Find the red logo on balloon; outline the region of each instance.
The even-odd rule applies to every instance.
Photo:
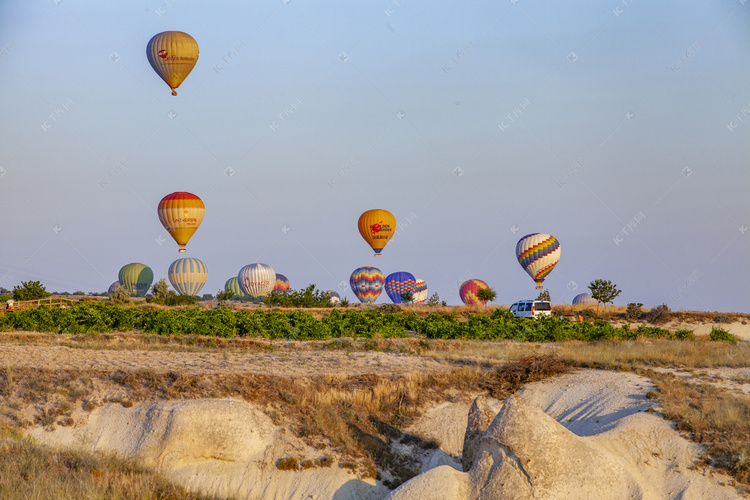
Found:
[[[381,225],[378,223],[371,225],[371,229],[373,233],[377,233],[380,232],[381,228]]]
[[[162,49],[158,51],[158,56],[164,59],[166,59],[168,54],[166,49]]]

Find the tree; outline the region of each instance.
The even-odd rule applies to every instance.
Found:
[[[486,302],[492,302],[496,298],[497,294],[493,289],[489,288],[483,288],[477,291],[477,297],[480,301],[484,302],[486,307]]]
[[[15,286],[13,290],[13,296],[15,301],[43,299],[51,295],[48,291],[47,293],[45,286],[38,281],[28,281],[24,282],[22,281],[20,286]]]
[[[540,292],[536,300],[549,301],[547,302],[551,301],[550,295],[549,291],[545,289],[545,290],[540,291]]]
[[[401,299],[406,303],[411,303],[413,300],[413,295],[412,293],[407,291],[401,294]]]
[[[169,286],[167,283],[165,278],[161,278],[153,285],[151,290],[154,298],[159,299],[164,299],[168,298]]]
[[[621,293],[621,290],[617,289],[616,285],[612,283],[608,280],[599,279],[592,281],[588,287],[593,297],[598,301],[597,306],[597,314],[599,303],[607,304],[608,303],[612,303],[615,298]]]
[[[231,290],[222,290],[216,293],[216,299],[218,302],[218,306],[221,308],[227,307],[229,305],[229,301],[233,298],[234,294]]]
[[[110,300],[115,303],[119,304],[123,304],[129,301],[130,297],[130,293],[123,287],[120,287],[114,292],[110,295]]]
[[[439,296],[437,292],[435,292],[427,299],[426,304],[429,306],[435,306],[440,305],[440,300]]]

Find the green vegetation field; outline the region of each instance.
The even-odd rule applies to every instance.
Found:
[[[518,341],[543,342],[610,340],[631,340],[637,337],[694,340],[692,330],[678,330],[674,332],[655,326],[642,325],[631,329],[628,324],[618,328],[603,320],[577,322],[553,317],[534,320],[514,317],[506,311],[498,309],[490,314],[477,314],[462,318],[453,313],[433,313],[423,318],[412,312],[387,313],[374,310],[334,310],[320,319],[305,311],[280,311],[270,310],[236,311],[222,308],[216,309],[189,308],[171,309],[148,309],[107,304],[84,304],[67,308],[41,307],[17,312],[0,317],[0,329],[68,333],[95,333],[129,331],[165,335],[189,335],[194,334],[219,337],[258,336],[269,339],[302,340],[322,340],[346,337],[360,338],[401,337],[417,334],[434,339],[496,340],[506,339]],[[735,340],[728,332],[715,327],[710,338],[714,340]]]

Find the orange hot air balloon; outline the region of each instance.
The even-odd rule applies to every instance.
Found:
[[[383,249],[395,232],[396,228],[396,219],[389,211],[381,209],[373,209],[365,212],[359,217],[358,226],[360,234],[375,252],[375,256],[380,256]]]
[[[178,244],[180,248],[178,252],[185,252],[185,246],[200,225],[204,217],[205,209],[203,202],[198,196],[187,192],[174,192],[164,197],[160,202],[158,206],[158,215],[162,224]]]

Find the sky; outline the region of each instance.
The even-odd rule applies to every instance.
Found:
[[[524,234],[552,233],[561,244],[561,260],[544,282],[554,303],[569,303],[595,279],[611,280],[622,292],[614,304],[668,305],[669,309],[750,312],[750,8],[748,0],[637,2],[632,0],[535,2],[530,0],[451,2],[397,0],[335,1],[278,0],[258,2],[25,0],[0,5],[0,286],[11,289],[22,281],[39,280],[51,291],[105,292],[125,263],[143,262],[152,268],[156,279],[166,278],[170,263],[183,256],[200,258],[208,265],[209,279],[201,293],[215,293],[246,264],[262,261],[288,277],[294,290],[313,284],[323,290],[333,289],[356,302],[347,280],[359,266],[376,266],[384,272],[409,271],[450,304],[459,304],[458,287],[467,279],[484,279],[496,292],[498,305],[536,297],[535,284],[515,259],[515,245]],[[201,47],[197,65],[174,96],[149,65],[144,51],[151,36],[170,29],[190,33]],[[207,215],[183,255],[157,218],[160,198],[175,191],[193,192],[205,202]],[[390,210],[398,221],[397,233],[378,258],[357,232],[358,215],[374,207]]]

